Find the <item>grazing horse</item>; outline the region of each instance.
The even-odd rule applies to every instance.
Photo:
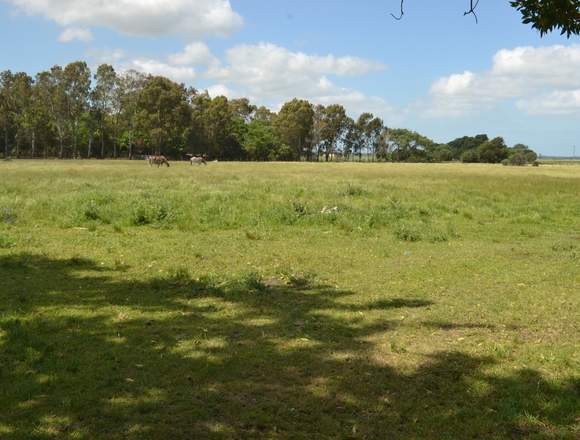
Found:
[[[196,164],[200,165],[202,164],[207,165],[207,155],[205,154],[198,155],[186,154],[190,159],[189,158],[191,166],[192,165]]]
[[[201,156],[192,156],[190,160],[191,165],[195,164],[202,165],[200,164],[207,165],[205,154]]]
[[[150,166],[153,166],[154,164],[158,166],[158,168],[162,165],[167,165],[167,167],[171,167],[166,157],[161,155],[157,156],[158,155],[154,155],[152,156],[147,156],[147,159]]]

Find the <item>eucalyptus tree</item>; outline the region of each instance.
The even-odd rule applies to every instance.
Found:
[[[4,156],[5,158],[9,157],[9,136],[12,128],[14,116],[14,97],[13,88],[14,76],[10,70],[7,70],[0,73],[0,121],[2,125],[4,144]]]
[[[406,129],[389,129],[390,159],[397,162],[424,162],[428,161],[431,153],[436,146],[434,141],[414,131]]]
[[[239,98],[237,99],[229,100],[228,104],[232,113],[234,117],[241,119],[245,123],[249,123],[253,118],[257,107],[251,104],[248,98]]]
[[[236,118],[232,111],[227,98],[223,96],[218,96],[209,102],[202,116],[205,133],[208,142],[209,152],[210,156],[222,159],[240,159],[243,152],[242,147],[243,135],[242,128],[239,123],[239,118]]]
[[[362,148],[364,148],[366,154],[371,156],[371,160],[375,161],[377,157],[377,151],[378,145],[384,125],[382,119],[376,117],[371,113],[364,112],[360,115],[357,121],[357,126],[361,133]]]
[[[317,110],[319,114],[317,120],[317,124],[319,147],[319,157],[321,152],[324,153],[325,161],[329,161],[332,156],[339,152],[339,146],[347,132],[348,128],[348,117],[345,109],[342,105],[336,104],[323,107],[318,107]]]
[[[129,158],[133,157],[136,138],[137,122],[137,117],[139,109],[139,105],[140,93],[147,78],[145,74],[133,70],[129,70],[118,76],[115,101],[118,103],[120,112],[122,131],[119,142],[127,148]]]
[[[28,116],[30,116],[29,110],[32,103],[32,87],[33,79],[27,74],[23,72],[19,72],[13,75],[12,88],[13,115],[14,127],[14,132],[16,148],[15,153],[16,157],[20,157],[22,141],[28,137],[29,129]]]
[[[312,154],[312,141],[311,136],[313,128],[314,118],[314,110],[311,103],[305,100],[293,99],[292,101],[285,103],[279,112],[274,118],[274,126],[276,131],[282,142],[290,147],[294,159],[299,160],[304,153],[309,161]]]
[[[63,71],[64,86],[69,118],[68,124],[70,128],[72,140],[72,154],[74,158],[78,155],[78,137],[79,125],[84,113],[88,110],[88,102],[91,84],[91,73],[87,63],[79,61],[68,64]]]
[[[273,122],[274,119],[276,115],[277,114],[271,111],[271,110],[264,106],[259,106],[261,107],[257,107],[253,115],[253,120],[257,120],[267,122]]]
[[[91,93],[92,108],[99,134],[100,144],[100,156],[102,159],[105,155],[105,142],[107,129],[107,125],[108,120],[112,115],[117,86],[117,75],[113,67],[107,64],[103,64],[98,67],[94,77],[95,85]]]
[[[138,111],[136,116],[137,128],[141,130],[144,137],[145,144],[157,154],[169,154],[182,152],[185,146],[185,131],[191,120],[191,110],[188,100],[187,89],[181,84],[177,84],[166,78],[158,76],[152,76],[146,78],[139,94],[138,105]]]

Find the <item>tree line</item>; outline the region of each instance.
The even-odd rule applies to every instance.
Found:
[[[342,105],[316,105],[304,100],[294,99],[284,104],[277,114],[264,106],[253,105],[247,98],[231,99],[221,96],[211,98],[207,92],[176,83],[165,77],[148,75],[136,71],[116,72],[112,66],[105,64],[99,66],[94,74],[85,62],[77,61],[64,67],[55,66],[32,77],[26,73],[6,71],[0,73],[0,128],[2,135],[4,157],[109,158],[134,158],[149,154],[162,154],[174,159],[183,158],[188,154],[206,154],[210,159],[229,160],[335,161],[339,160],[415,162],[438,162],[455,160],[498,163],[520,153],[528,162],[535,160],[534,153],[522,144],[509,149],[502,138],[489,139],[487,135],[460,138],[442,145],[418,133],[405,129],[386,127],[382,119],[370,113],[363,113],[357,119],[350,118]]]

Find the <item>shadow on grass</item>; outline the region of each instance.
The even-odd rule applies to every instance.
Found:
[[[283,285],[264,285],[254,280],[189,280],[185,276],[147,281],[117,281],[107,269],[84,259],[56,260],[30,255],[0,256],[0,438],[206,439],[253,438],[307,439],[330,438],[446,439],[488,438],[576,438],[580,384],[571,380],[559,386],[546,382],[539,373],[525,368],[507,376],[489,373],[494,360],[455,352],[438,353],[412,371],[403,371],[372,359],[373,344],[369,338],[396,325],[388,319],[390,310],[427,307],[432,303],[418,299],[391,299],[363,306],[346,303],[354,293],[322,285],[301,283],[299,288]],[[385,310],[385,318],[370,325],[356,317],[367,310]]]

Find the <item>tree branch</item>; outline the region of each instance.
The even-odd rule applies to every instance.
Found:
[[[478,22],[478,17],[475,11],[478,6],[480,0],[470,0],[470,9],[463,14],[464,16],[472,14],[474,17],[477,25]]]
[[[400,9],[400,14],[398,17],[392,13],[389,14],[396,20],[400,20],[403,18],[404,12],[404,0],[401,0]]]
[[[470,0],[470,7],[468,11],[464,12],[464,16],[466,15],[470,15],[470,14],[474,16],[476,23],[478,23],[478,17],[476,13],[476,10],[479,4],[479,0]],[[396,14],[390,13],[390,14],[394,19],[398,21],[402,19],[404,15],[404,1],[406,0],[401,0],[400,7],[400,12],[399,16],[395,15]]]

